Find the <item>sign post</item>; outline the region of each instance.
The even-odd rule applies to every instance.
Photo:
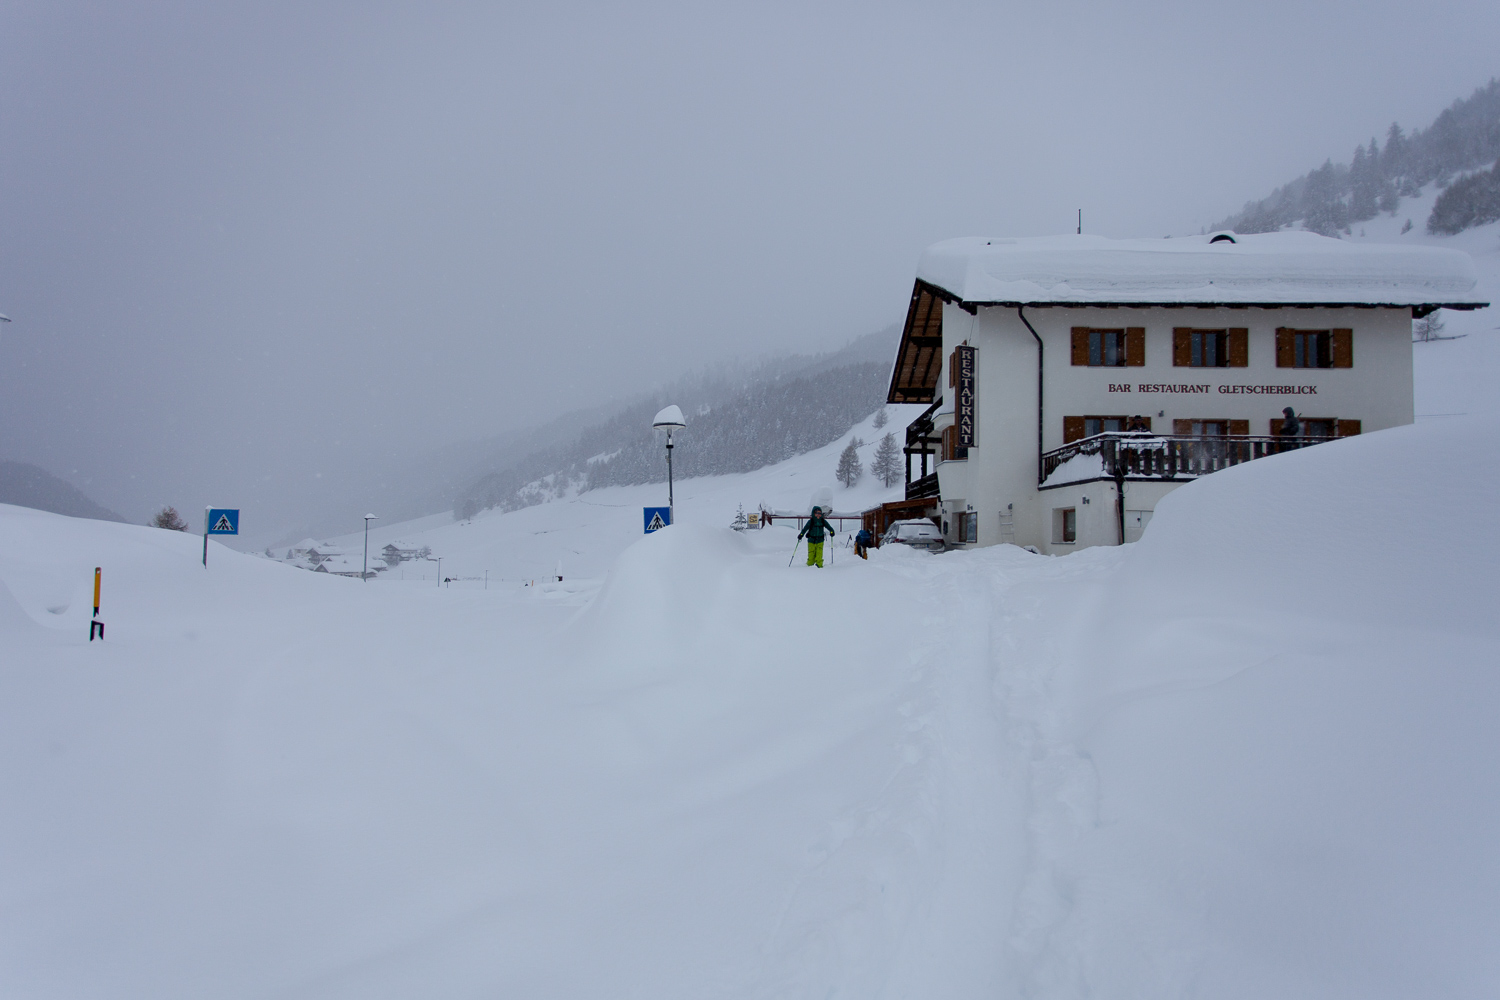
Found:
[[[208,539],[210,535],[238,535],[238,529],[239,509],[228,509],[207,507],[205,514],[205,523],[203,549],[203,564],[206,569],[207,563]]]
[[[671,507],[644,507],[644,533],[649,534],[668,526],[672,523],[671,516],[672,512]]]

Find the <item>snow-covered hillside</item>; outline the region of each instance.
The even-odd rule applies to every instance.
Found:
[[[1445,335],[1460,339],[1415,344],[1414,348],[1416,413],[1419,422],[1455,415],[1500,415],[1500,396],[1494,389],[1500,374],[1500,317],[1495,306],[1476,312],[1439,311]],[[1500,303],[1500,222],[1477,227],[1454,236],[1428,236],[1424,224],[1440,191],[1431,185],[1414,198],[1403,199],[1395,216],[1384,214],[1355,226],[1348,240],[1450,247],[1466,251],[1473,257],[1479,277],[1478,293],[1492,303]],[[1412,228],[1402,232],[1409,222]]]
[[[642,508],[667,504],[667,483],[656,484],[598,489],[511,512],[483,511],[468,521],[456,522],[447,514],[390,525],[373,522],[369,535],[372,566],[378,561],[375,554],[391,541],[431,549],[434,562],[406,562],[382,573],[383,582],[437,581],[437,557],[442,557],[442,577],[458,577],[457,586],[481,586],[487,570],[490,584],[541,580],[554,575],[560,561],[565,583],[575,576],[595,580],[603,576],[620,552],[643,533]],[[829,445],[755,472],[677,480],[674,492],[678,522],[728,527],[740,506],[752,513],[764,505],[772,510],[805,510],[814,492],[826,489],[838,511],[857,511],[903,495],[904,481],[885,488],[869,472],[882,435],[893,431],[902,443],[905,426],[923,407],[894,405],[885,408],[890,421],[884,429],[874,428],[874,414]],[[850,490],[838,485],[834,477],[838,456],[853,436],[866,442],[858,450],[866,475]],[[330,547],[362,557],[363,532],[328,539]]]

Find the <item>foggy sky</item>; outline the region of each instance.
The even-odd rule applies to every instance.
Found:
[[[7,3],[0,11],[0,307],[15,322],[0,327],[0,457],[39,463],[135,521],[168,502],[189,513],[207,503],[245,507],[247,522],[291,524],[320,484],[436,445],[484,437],[665,381],[718,359],[826,349],[901,319],[921,249],[958,235],[1036,235],[1070,231],[1081,206],[1085,231],[1120,237],[1192,233],[1329,157],[1341,160],[1396,118],[1410,130],[1499,71],[1500,4],[1446,4],[1193,4],[512,5],[251,4],[247,5]],[[347,497],[353,531],[366,501]]]

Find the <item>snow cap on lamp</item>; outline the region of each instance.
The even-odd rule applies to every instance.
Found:
[[[659,411],[653,421],[653,429],[658,430],[672,431],[686,428],[681,408],[674,404],[666,407]]]

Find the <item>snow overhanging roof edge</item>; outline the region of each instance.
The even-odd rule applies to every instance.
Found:
[[[1209,236],[1159,240],[1113,240],[1089,235],[1014,239],[963,238],[936,243],[923,252],[916,279],[971,313],[979,307],[1039,307],[1412,308],[1424,314],[1437,308],[1478,309],[1490,305],[1472,293],[1478,281],[1469,254],[1444,248],[1347,243],[1305,232],[1235,236],[1236,242],[1209,243]]]

